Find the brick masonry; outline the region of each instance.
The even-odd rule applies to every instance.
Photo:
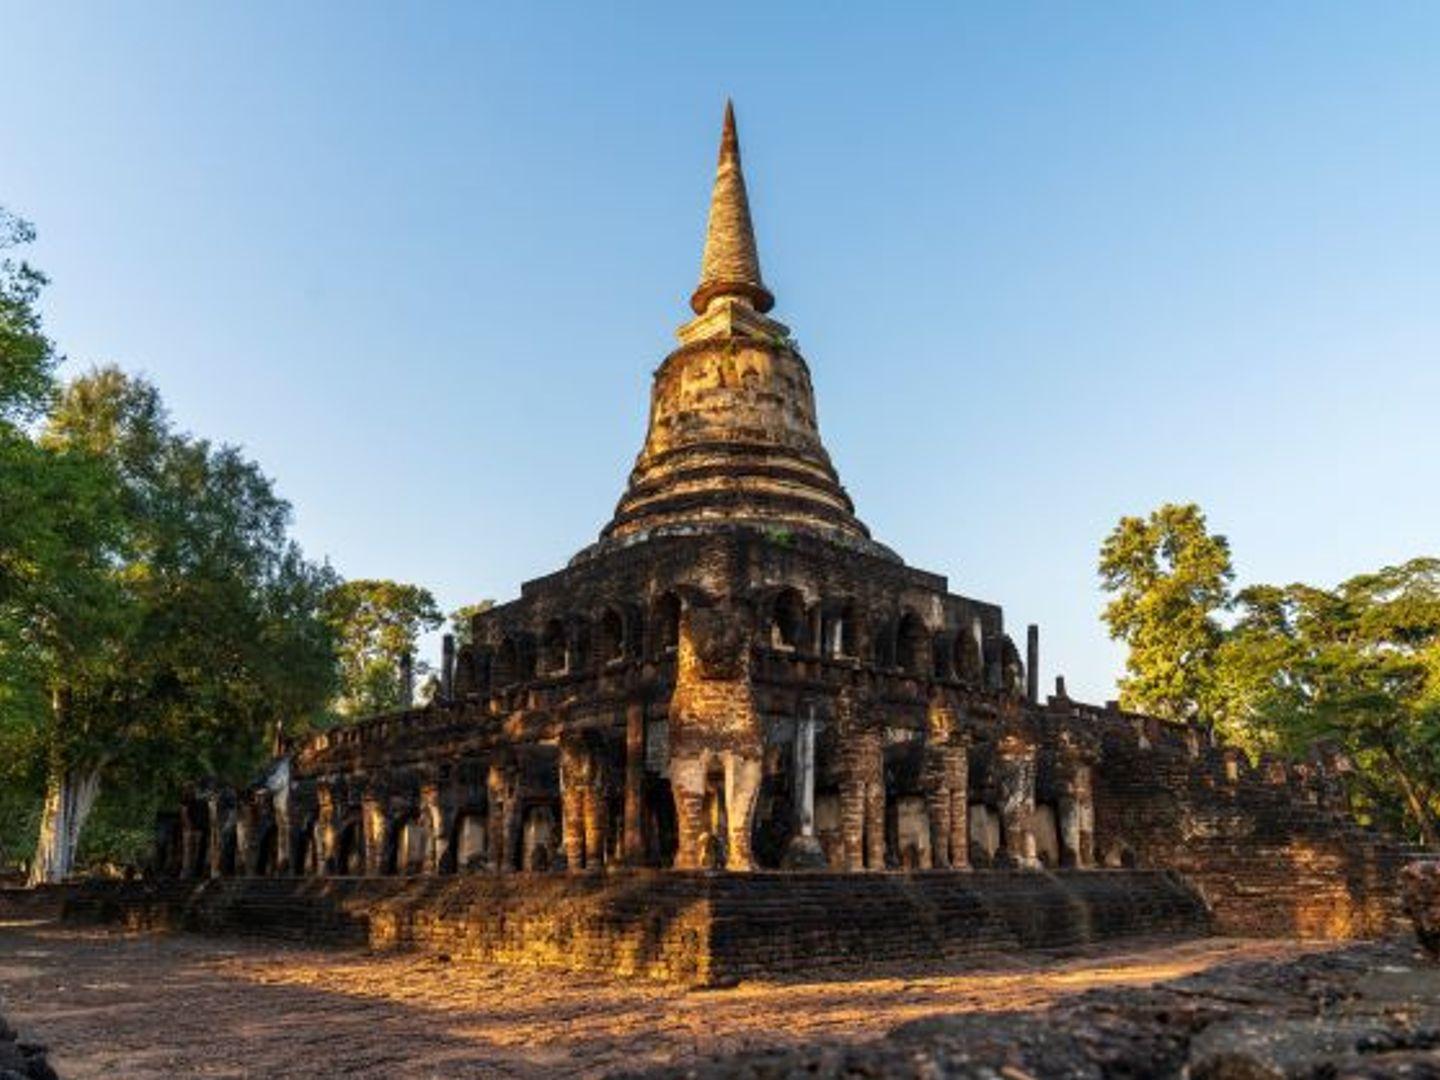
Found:
[[[91,883],[66,891],[63,903],[67,919],[119,923],[134,929],[186,929],[443,953],[454,959],[598,971],[707,986],[778,975],[819,977],[885,961],[925,964],[982,951],[1061,947],[1137,934],[1208,932],[1209,918],[1202,902],[1181,880],[1165,872],[1121,871],[1036,874],[1015,871],[931,872],[906,875],[635,873],[590,876],[518,875],[441,878],[222,879],[203,883]]]

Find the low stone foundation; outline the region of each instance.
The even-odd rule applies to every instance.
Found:
[[[186,884],[90,884],[73,889],[65,903],[66,918],[94,919],[136,927],[248,933],[387,948],[415,948],[469,960],[588,970],[705,985],[776,976],[823,978],[858,965],[886,962],[921,964],[986,950],[1060,947],[1130,935],[1208,932],[1210,919],[1200,898],[1179,877],[1163,872],[1119,870],[1046,873],[994,871],[856,875],[637,873],[584,876],[514,874],[416,878],[238,878]]]

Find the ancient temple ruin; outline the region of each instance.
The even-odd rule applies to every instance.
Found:
[[[1038,693],[1038,634],[1030,627],[1023,658],[997,605],[951,592],[945,577],[912,567],[870,536],[821,441],[809,367],[786,326],[770,317],[776,300],[762,278],[733,113],[727,107],[693,314],[654,376],[647,435],[612,519],[563,569],[524,584],[518,598],[474,617],[470,643],[447,643],[440,693],[432,703],[285,743],[262,781],[242,792],[198,784],[162,837],[160,864],[182,879],[510,875],[536,883],[612,870],[723,871],[758,879],[874,874],[961,871],[973,883],[992,872],[1178,871],[1227,924],[1320,933],[1370,932],[1391,917],[1386,883],[1403,850],[1348,817],[1343,757],[1320,754],[1305,762],[1251,762],[1201,729]]]

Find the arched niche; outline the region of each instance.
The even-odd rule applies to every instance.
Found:
[[[933,658],[929,632],[919,614],[907,610],[901,615],[896,636],[896,664],[909,675],[926,676],[933,671]]]
[[[657,598],[652,609],[652,629],[653,651],[656,656],[662,656],[674,651],[679,645],[682,604],[679,596],[674,591],[667,591]]]
[[[771,606],[768,624],[768,644],[773,648],[788,650],[801,650],[806,644],[806,632],[808,625],[803,594],[793,588],[785,588],[778,592]]]
[[[607,607],[602,611],[596,625],[595,642],[596,659],[603,666],[623,659],[625,648],[625,624],[623,614],[614,607]]]
[[[566,674],[570,667],[569,642],[565,624],[560,618],[552,618],[545,625],[540,639],[539,662],[540,673],[546,675]]]

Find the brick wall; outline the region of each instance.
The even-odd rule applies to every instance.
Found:
[[[77,886],[68,895],[66,913],[69,918],[117,922],[136,928],[171,928],[259,934],[307,941],[412,948],[468,960],[601,971],[702,985],[787,974],[820,977],[843,967],[890,961],[922,963],[989,949],[1057,947],[1134,934],[1206,932],[1208,917],[1197,896],[1172,874],[1141,871],[1034,873],[991,871],[960,873],[939,871],[912,875],[627,873],[602,876],[480,875],[436,878],[218,879],[198,885],[96,883]]]
[[[1403,927],[1396,878],[1399,868],[1418,853],[1391,836],[1358,825],[1344,809],[1319,804],[1295,779],[1284,763],[1272,762],[1269,775],[1242,762],[1234,772],[1227,771],[1224,752],[1207,747],[1192,755],[1166,731],[1158,731],[1150,746],[1139,745],[1131,732],[1120,726],[1106,732],[1104,762],[1095,790],[1097,830],[1104,847],[1121,840],[1138,867],[1163,866],[1184,876],[1206,900],[1219,933],[1337,939],[1380,936]]]

